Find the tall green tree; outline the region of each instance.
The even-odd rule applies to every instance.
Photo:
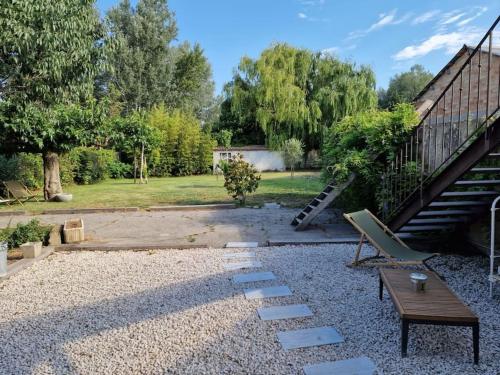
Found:
[[[410,103],[414,99],[433,77],[434,75],[425,69],[422,65],[416,64],[410,68],[410,71],[398,74],[391,78],[389,85],[387,90],[379,89],[378,93],[379,101],[380,108],[390,108],[399,103]]]
[[[62,192],[59,173],[59,154],[85,142],[90,134],[99,124],[100,116],[95,105],[91,101],[93,90],[94,79],[101,68],[101,44],[103,32],[93,0],[41,0],[35,1],[12,0],[2,2],[0,9],[0,140],[3,152],[39,152],[43,154],[45,178],[44,195],[46,199],[50,199],[56,194]],[[71,103],[89,103],[83,108]]]
[[[209,120],[210,114],[208,113],[214,99],[214,83],[212,79],[212,74],[211,67],[200,45],[196,43],[193,48],[187,43],[183,43],[177,50],[177,55],[173,77],[173,86],[176,93],[172,97],[171,107],[182,108],[186,110],[191,111],[199,118],[203,120]]]
[[[284,44],[275,44],[263,51],[257,61],[246,57],[242,58],[232,82],[226,86],[226,103],[230,103],[233,118],[224,112],[226,108],[222,106],[221,119],[230,120],[225,124],[219,122],[219,128],[228,128],[236,122],[236,126],[252,132],[256,124],[265,135],[266,144],[273,148],[279,148],[284,141],[290,138],[296,138],[304,142],[307,150],[321,147],[323,136],[327,128],[345,116],[363,110],[376,107],[375,78],[371,69],[364,66],[358,68],[354,64],[340,61],[329,54],[315,53],[305,49],[300,49]],[[238,131],[233,131],[237,140]]]
[[[120,95],[119,99],[125,112],[129,112],[142,108],[149,108],[166,100],[172,92],[172,78],[174,70],[174,56],[170,44],[177,35],[177,28],[174,16],[169,9],[165,0],[139,0],[136,7],[131,6],[130,0],[122,0],[119,5],[111,9],[107,14],[106,21],[110,34],[109,38],[117,46],[110,51],[109,60],[112,67],[110,71],[110,84],[115,86]]]

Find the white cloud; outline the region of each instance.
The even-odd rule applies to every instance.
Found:
[[[301,12],[300,12],[297,14],[298,18],[303,19],[307,19],[307,15]]]
[[[441,25],[447,25],[452,24],[458,21],[463,17],[467,15],[467,13],[465,12],[460,12],[457,10],[450,12],[444,14],[440,22]]]
[[[323,5],[325,4],[325,0],[299,0],[299,3],[303,6],[314,6]]]
[[[393,9],[388,13],[383,13],[379,15],[378,21],[373,24],[368,28],[364,30],[358,30],[350,32],[346,39],[349,40],[355,39],[363,37],[372,32],[380,29],[387,26],[392,25],[397,25],[402,23],[406,21],[410,16],[411,18],[411,13],[407,13],[400,18],[396,17],[397,13],[397,9]]]
[[[452,54],[457,52],[460,47],[464,44],[474,44],[478,42],[483,35],[483,31],[476,28],[471,28],[467,29],[463,29],[448,33],[440,33],[433,35],[419,44],[407,46],[395,54],[392,58],[398,61],[411,59],[424,56],[435,50],[445,49],[446,53]]]
[[[424,13],[419,16],[416,17],[412,22],[413,25],[421,24],[429,21],[435,18],[440,12],[439,10],[433,10]]]
[[[480,16],[487,11],[488,8],[486,7],[479,7],[476,13],[473,15],[465,19],[464,19],[457,23],[458,26],[464,26]]]

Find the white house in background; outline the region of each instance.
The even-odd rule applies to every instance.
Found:
[[[213,150],[213,168],[214,172],[221,159],[222,160],[227,160],[238,154],[242,155],[243,159],[249,163],[254,165],[258,171],[285,171],[285,166],[282,155],[279,151],[274,151],[270,150],[264,146],[258,145],[250,145],[252,146],[232,147],[228,148],[218,147]]]

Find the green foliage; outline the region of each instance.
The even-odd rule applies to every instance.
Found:
[[[168,112],[162,104],[153,108],[148,115],[148,124],[158,132],[159,136],[159,142],[155,151],[156,156],[151,159],[151,174],[155,176],[182,176],[194,174],[202,174],[208,171],[212,163],[212,153],[215,143],[209,134],[202,129],[199,121],[194,115],[177,110]]]
[[[8,242],[9,248],[15,248],[27,242],[36,242],[40,241],[46,244],[48,240],[48,238],[51,228],[50,226],[45,226],[40,224],[39,220],[33,219],[26,224],[20,223],[13,229],[8,228],[4,230],[0,237],[3,237],[3,240]]]
[[[304,142],[307,150],[317,148],[321,145],[324,133],[332,124],[347,115],[353,114],[376,106],[375,80],[374,75],[370,68],[364,66],[357,68],[354,64],[340,61],[328,54],[314,53],[305,49],[298,49],[285,44],[275,44],[263,51],[258,59],[254,61],[247,57],[243,57],[232,82],[225,87],[226,103],[221,106],[221,115],[218,128],[235,129],[241,128],[247,133],[251,133],[256,123],[265,135],[266,144],[272,148],[277,148],[288,138],[297,138]]]
[[[410,71],[398,74],[391,78],[388,89],[384,90],[382,89],[378,91],[379,101],[380,108],[390,108],[399,103],[410,103],[421,91],[433,77],[433,74],[428,71],[421,65],[416,64],[410,68]]]
[[[8,156],[4,155],[0,155],[0,181],[14,180],[19,181],[31,189],[40,189],[43,185],[43,174],[42,159],[40,154],[20,153]]]
[[[216,141],[217,139],[218,146],[226,148],[230,148],[231,146],[231,142],[233,134],[231,130],[226,129],[222,129],[217,133],[215,135]]]
[[[254,192],[257,190],[261,176],[257,174],[257,170],[250,164],[243,160],[242,155],[237,155],[229,160],[224,176],[225,180],[224,186],[230,195],[242,205],[245,204],[247,194]]]
[[[70,153],[69,158],[75,162],[73,172],[74,170],[74,181],[78,184],[87,185],[96,183],[102,181],[110,175],[109,171],[110,165],[116,162],[116,153],[112,150],[98,150],[91,148],[75,148]]]
[[[293,173],[296,165],[303,161],[304,147],[303,143],[299,139],[291,138],[293,139],[286,140],[281,147],[281,151],[285,165],[291,171],[291,175],[293,178]]]
[[[380,179],[384,169],[385,162],[393,157],[397,147],[406,140],[410,132],[419,122],[419,118],[412,105],[408,104],[397,104],[392,112],[381,110],[373,110],[346,117],[330,129],[323,150],[323,173],[326,179],[330,179],[334,176],[338,182],[345,181],[351,172],[355,172],[358,176],[358,191],[353,195],[349,196],[349,209],[355,209],[364,206],[377,210],[376,201],[377,189],[381,186]]]
[[[168,94],[172,75],[172,64],[173,58],[169,45],[175,38],[177,34],[177,28],[174,17],[164,0],[141,0],[134,9],[129,0],[123,0],[107,13],[106,21],[110,35],[110,41],[114,46],[110,51],[108,58],[112,67],[110,71],[111,84],[119,89],[120,100],[124,105],[125,112],[150,107],[155,104],[163,101]]]

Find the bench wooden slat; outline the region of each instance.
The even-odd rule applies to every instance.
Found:
[[[471,309],[462,302],[435,273],[428,271],[417,271],[425,273],[428,277],[425,292],[415,292],[412,288],[410,277],[410,273],[415,272],[410,270],[380,269],[380,275],[384,284],[389,292],[398,312],[403,319],[458,322],[479,322],[478,317],[473,313]]]

